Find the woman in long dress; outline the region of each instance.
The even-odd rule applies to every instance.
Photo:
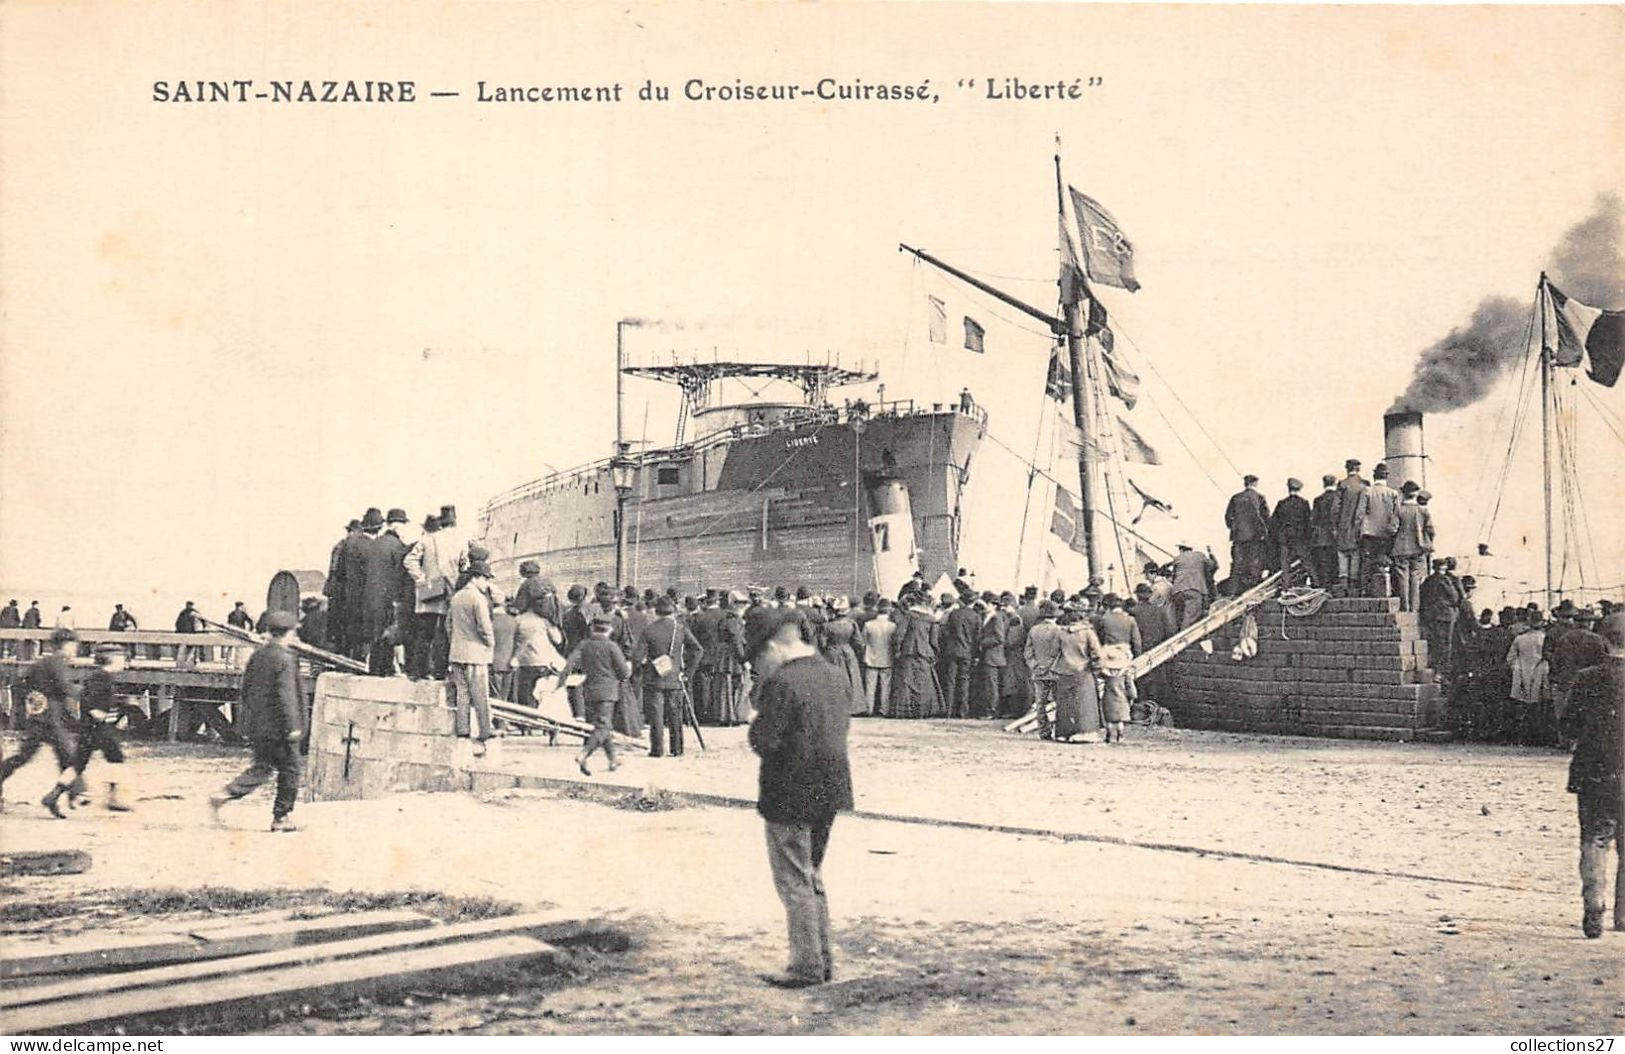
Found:
[[[824,625],[820,650],[825,659],[842,672],[848,684],[850,700],[848,710],[850,716],[862,716],[868,712],[863,686],[862,673],[855,649],[858,631],[857,623],[849,616],[850,604],[846,597],[837,597],[831,602],[833,617]]]
[[[1070,607],[1060,622],[1065,633],[1062,639],[1060,657],[1056,662],[1054,739],[1059,742],[1092,743],[1101,741],[1103,728],[1095,672],[1100,662],[1101,644],[1086,615],[1080,610]]]

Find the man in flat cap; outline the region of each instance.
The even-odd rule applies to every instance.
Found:
[[[1257,490],[1258,479],[1256,475],[1244,475],[1244,488],[1229,499],[1224,519],[1232,545],[1232,561],[1231,574],[1239,592],[1257,584],[1264,570],[1269,536],[1269,508],[1266,500]]]
[[[1312,508],[1302,496],[1303,483],[1295,477],[1286,480],[1288,493],[1276,506],[1270,521],[1270,536],[1275,549],[1278,569],[1284,572],[1286,585],[1300,585],[1306,581],[1312,572],[1313,561],[1309,545],[1312,522]]]
[[[1402,612],[1418,612],[1420,608],[1420,589],[1427,572],[1434,541],[1434,529],[1429,509],[1418,502],[1420,486],[1414,480],[1405,482],[1401,490],[1402,500],[1397,512],[1398,526],[1392,547],[1393,591],[1400,599]]]
[[[1359,596],[1361,591],[1362,560],[1360,546],[1362,527],[1360,516],[1360,499],[1369,485],[1360,475],[1361,462],[1357,459],[1349,459],[1345,462],[1347,475],[1337,485],[1338,500],[1336,541],[1338,553],[1338,589],[1342,596]]]
[[[1309,544],[1312,562],[1312,585],[1329,590],[1335,587],[1338,577],[1338,547],[1337,542],[1339,495],[1336,475],[1326,474],[1322,478],[1323,491],[1314,499],[1311,509]]]
[[[1365,580],[1364,596],[1385,597],[1392,593],[1391,564],[1394,540],[1399,528],[1398,511],[1401,500],[1399,493],[1388,485],[1389,472],[1386,464],[1378,464],[1374,470],[1372,483],[1361,493],[1357,509],[1361,524],[1361,565]]]
[[[273,806],[271,832],[289,832],[298,830],[289,819],[295,803],[302,768],[299,746],[304,730],[304,712],[299,688],[297,659],[288,643],[298,621],[293,613],[279,610],[268,613],[266,641],[254,651],[243,670],[239,704],[244,713],[243,726],[252,750],[252,764],[208,801],[218,822],[220,809],[226,802],[242,798],[275,776],[276,790]]]

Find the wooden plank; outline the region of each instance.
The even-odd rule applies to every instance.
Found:
[[[195,933],[180,929],[170,934],[87,934],[56,941],[7,942],[4,956],[0,956],[0,978],[152,965],[269,951],[308,943],[432,925],[434,920],[413,912],[393,910],[332,915],[311,919],[244,925],[219,929],[201,928]]]
[[[149,988],[131,990],[108,996],[96,995],[30,1006],[0,1015],[0,1030],[13,1034],[33,1033],[123,1019],[148,1017],[201,1007],[226,1008],[267,1000],[297,1001],[305,997],[358,998],[417,984],[444,985],[454,976],[461,981],[469,968],[499,968],[559,953],[549,945],[532,937],[508,936],[463,943],[431,946]]]
[[[570,940],[609,929],[604,919],[572,917],[560,912],[538,912],[386,933],[352,939],[317,943],[262,953],[191,962],[143,970],[78,977],[34,986],[10,986],[0,994],[0,1010],[88,996],[104,996],[123,991],[160,986],[292,965],[333,961],[362,955],[497,936],[519,934],[547,941]]]
[[[90,868],[92,859],[89,853],[80,850],[38,851],[14,850],[0,854],[0,876],[79,874]]]

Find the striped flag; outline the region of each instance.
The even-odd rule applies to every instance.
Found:
[[[1547,281],[1544,287],[1546,293],[1542,324],[1543,348],[1551,357],[1552,365],[1574,367],[1589,359],[1588,376],[1595,382],[1608,388],[1615,385],[1625,364],[1625,312],[1593,308],[1571,299]]]

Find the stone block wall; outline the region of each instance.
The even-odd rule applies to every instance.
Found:
[[[1366,739],[1407,740],[1446,738],[1443,696],[1428,665],[1427,647],[1414,614],[1400,612],[1397,598],[1328,599],[1316,614],[1296,618],[1272,600],[1253,610],[1259,629],[1257,657],[1238,661],[1231,656],[1243,628],[1239,619],[1212,636],[1212,654],[1193,646],[1169,663],[1169,700],[1157,700],[1170,708],[1178,725],[1193,728]]]
[[[315,800],[375,798],[399,792],[466,789],[472,760],[470,741],[455,737],[454,710],[447,704],[443,683],[324,672],[316,682],[308,760],[307,792]]]

